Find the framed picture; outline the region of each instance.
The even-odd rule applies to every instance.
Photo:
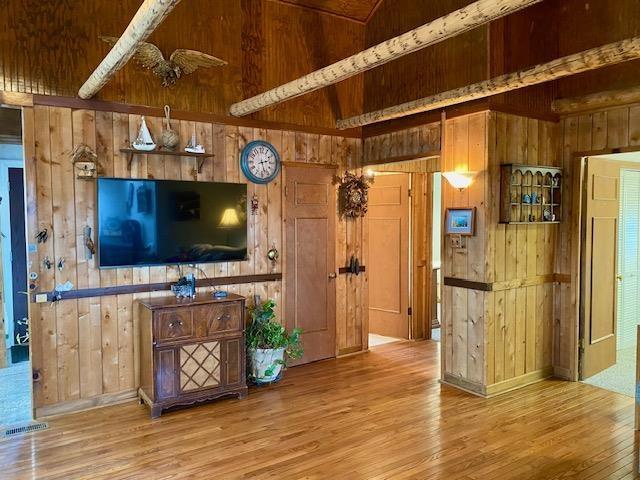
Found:
[[[445,234],[472,236],[475,234],[475,217],[476,207],[467,207],[465,208],[449,208],[446,210],[445,227]]]

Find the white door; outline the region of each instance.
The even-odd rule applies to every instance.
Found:
[[[640,208],[640,170],[622,169],[621,174],[621,189],[620,232],[618,246],[618,275],[617,342],[617,349],[622,350],[635,347],[636,341],[636,326],[640,318],[638,314],[640,303]]]

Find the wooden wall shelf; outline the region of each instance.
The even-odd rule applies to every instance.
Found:
[[[500,223],[509,224],[556,224],[560,222],[561,216],[562,200],[561,196],[562,188],[562,170],[554,167],[531,165],[504,164],[500,166],[501,172],[500,207]]]
[[[169,156],[184,157],[199,158],[198,163],[197,172],[201,173],[204,162],[206,158],[211,158],[215,156],[215,154],[209,153],[200,153],[202,154],[177,151],[161,150],[143,151],[124,148],[119,151],[128,155],[127,167],[130,172],[134,155],[138,154],[143,155],[154,155]]]

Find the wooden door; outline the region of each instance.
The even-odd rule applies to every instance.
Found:
[[[620,165],[613,161],[591,158],[587,158],[585,172],[585,191],[582,226],[583,241],[582,254],[582,277],[581,282],[582,296],[581,349],[580,376],[585,379],[615,364],[616,360],[616,330],[617,258],[618,223],[620,200]]]
[[[369,251],[368,256],[369,294],[369,332],[391,337],[409,339],[409,333],[409,175],[404,173],[377,175],[369,191],[368,226]]]
[[[285,166],[285,290],[285,319],[288,330],[298,326],[303,329],[304,356],[291,364],[296,365],[333,357],[336,351],[335,329],[336,325],[336,300],[335,235],[336,201],[332,183],[335,169],[308,166]]]

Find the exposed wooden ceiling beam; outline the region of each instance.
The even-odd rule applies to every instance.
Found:
[[[354,55],[292,81],[255,96],[232,105],[229,112],[234,116],[243,116],[339,82],[358,74],[465,32],[533,4],[541,2],[543,0],[479,0],[467,6],[410,31],[374,46]]]
[[[134,54],[141,43],[145,41],[148,37],[181,0],[145,0],[117,42],[79,90],[79,97],[85,99],[93,97],[110,79]]]
[[[557,113],[562,114],[568,114],[588,111],[635,103],[640,103],[640,85],[630,88],[600,92],[584,96],[556,100],[552,104],[552,110]]]
[[[627,61],[640,58],[640,36],[625,40],[560,58],[531,68],[507,74],[488,80],[428,97],[337,121],[337,128],[342,129],[357,127],[442,108],[495,95],[576,74]]]

